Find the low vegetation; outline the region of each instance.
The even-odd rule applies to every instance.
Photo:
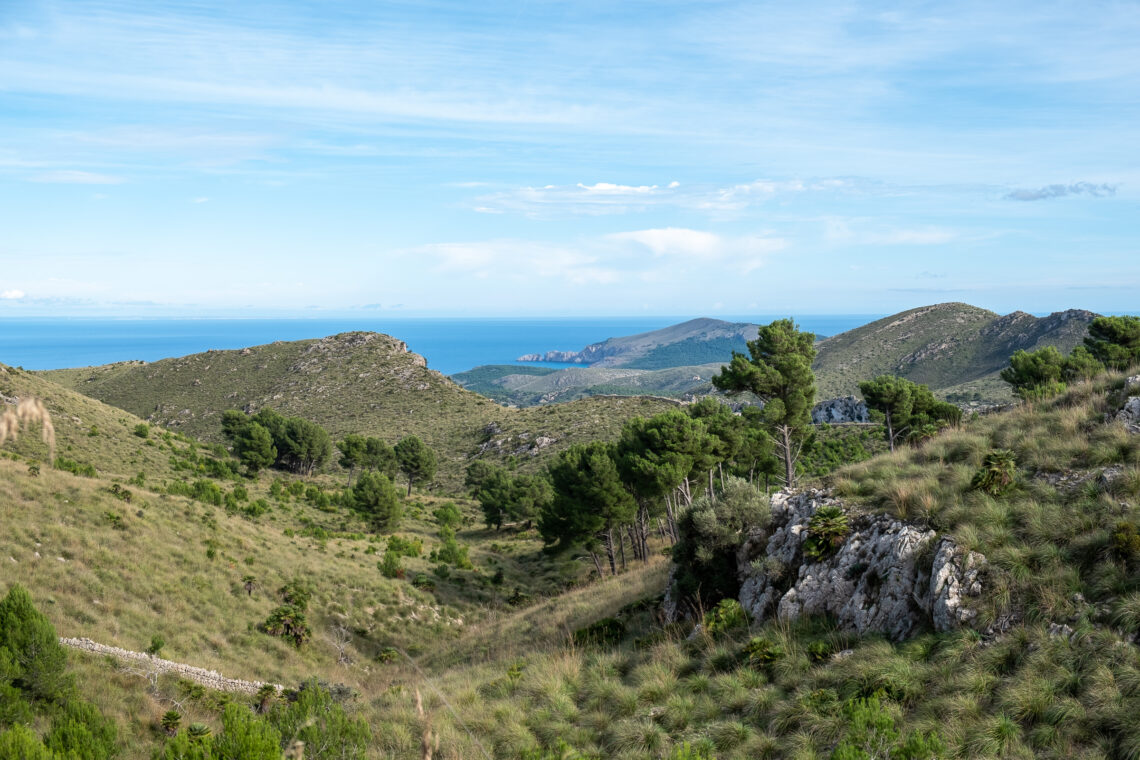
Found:
[[[0,465],[0,558],[8,566],[0,625],[0,756],[99,745],[118,758],[250,757],[277,760],[304,743],[305,758],[732,758],[1140,757],[1140,517],[1140,438],[1114,417],[1126,400],[1125,375],[1113,370],[1070,381],[1064,391],[1002,413],[958,419],[912,403],[927,393],[900,383],[912,419],[889,428],[793,429],[795,479],[832,490],[844,507],[816,511],[803,538],[808,557],[830,557],[868,513],[887,513],[985,555],[984,593],[974,627],[897,642],[854,634],[826,618],[752,621],[738,602],[737,547],[769,518],[765,476],[791,480],[771,437],[788,421],[752,410],[737,415],[711,398],[684,409],[640,406],[641,414],[586,424],[543,458],[475,448],[458,461],[424,440],[398,451],[366,428],[338,432],[341,469],[329,472],[283,462],[252,468],[230,452],[182,437],[106,407],[70,422],[80,398],[13,370],[0,378],[40,387],[57,430],[58,456],[77,467],[49,469],[44,441],[22,429]],[[176,677],[57,649],[55,631],[286,687],[245,695],[215,693]],[[735,368],[737,374],[771,373],[780,351],[761,351]],[[432,481],[445,496],[425,491],[424,449],[455,474]],[[46,667],[26,655],[17,640],[42,640]],[[480,434],[483,445],[518,435],[502,426]],[[662,614],[666,590],[685,618],[671,623]],[[135,460],[108,464],[93,440]],[[1128,344],[1127,319],[1111,340]]]

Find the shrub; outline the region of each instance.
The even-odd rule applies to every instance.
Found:
[[[703,621],[704,631],[714,637],[720,636],[740,628],[747,628],[749,622],[747,614],[740,603],[734,599],[723,599],[715,607],[706,614]]]
[[[1016,479],[1016,456],[1013,451],[1006,449],[996,449],[986,455],[982,467],[976,474],[971,482],[971,488],[982,491],[993,496],[999,496],[1007,492],[1012,486]]]
[[[397,491],[390,480],[380,473],[366,472],[361,474],[350,492],[352,506],[367,516],[376,530],[382,532],[389,532],[397,529],[402,515],[402,511]]]
[[[68,700],[53,718],[51,727],[44,738],[44,744],[59,758],[75,758],[79,760],[107,760],[115,756],[117,731],[113,723],[108,720],[90,703]]]
[[[679,542],[673,547],[672,556],[676,564],[676,589],[680,598],[693,599],[699,592],[704,602],[713,603],[725,598],[734,598],[739,591],[735,553],[749,529],[766,525],[771,516],[766,496],[743,480],[731,477],[716,499],[698,498],[679,521]]]
[[[153,636],[149,645],[146,649],[146,653],[152,656],[157,656],[166,643],[161,636],[157,634]]]
[[[148,424],[144,422],[141,422],[136,425],[133,430],[134,435],[140,438],[145,439],[149,438],[150,428]]]
[[[9,661],[12,684],[33,699],[49,701],[60,697],[69,689],[70,681],[65,674],[66,654],[59,642],[54,627],[35,607],[29,594],[21,585],[13,585],[4,599],[0,601],[0,662]]]
[[[607,617],[575,631],[572,638],[575,645],[580,646],[594,645],[599,646],[613,646],[620,642],[625,634],[625,625],[618,619],[611,617]]]
[[[438,559],[442,562],[450,564],[461,569],[469,569],[473,566],[468,556],[468,547],[459,545],[455,537],[454,529],[445,526],[440,528],[439,535],[442,540],[442,544],[437,553]]]
[[[389,549],[384,554],[382,560],[377,563],[378,568],[383,576],[391,579],[402,578],[404,575],[404,569],[400,562],[400,554],[394,552]]]
[[[420,573],[416,575],[412,581],[413,587],[422,590],[431,592],[435,591],[436,587],[435,581],[425,574]]]
[[[741,654],[749,665],[753,667],[763,667],[783,657],[784,653],[783,649],[765,637],[753,637],[742,649]]]
[[[54,464],[55,469],[69,472],[76,475],[87,477],[97,477],[97,472],[94,466],[90,464],[82,464],[76,461],[61,456],[56,458]]]
[[[448,501],[433,511],[433,515],[437,522],[442,527],[457,528],[462,522],[462,514],[453,502]]]
[[[413,539],[407,539],[393,534],[387,538],[387,552],[393,553],[398,556],[409,557],[418,557],[422,554],[423,546],[422,540],[417,538]]]
[[[832,505],[825,505],[818,508],[809,521],[807,531],[808,535],[803,545],[805,556],[814,561],[822,561],[834,555],[849,534],[848,518],[840,506]]]
[[[396,648],[388,646],[381,649],[374,658],[376,662],[385,664],[397,661],[401,655]]]
[[[1111,537],[1111,548],[1114,556],[1119,560],[1133,566],[1140,564],[1140,530],[1135,523],[1128,521],[1120,521],[1116,525]]]
[[[269,634],[292,640],[293,644],[298,648],[311,637],[311,628],[306,624],[305,609],[291,604],[286,604],[280,606],[272,611],[267,619],[262,625],[263,630]]]
[[[310,680],[301,685],[297,691],[290,694],[288,699],[275,705],[269,714],[269,722],[280,735],[305,743],[305,760],[364,760],[372,741],[372,733],[367,723],[361,719],[348,717],[340,701],[351,696],[351,691],[345,688],[343,698],[323,684]]]

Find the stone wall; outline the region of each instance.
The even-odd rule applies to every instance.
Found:
[[[60,637],[60,644],[69,648],[112,657],[122,662],[162,673],[169,673],[193,681],[213,690],[255,695],[266,682],[225,678],[217,672],[158,658],[145,653],[137,652],[100,644],[86,638],[72,638]],[[280,692],[284,688],[277,684],[270,684]]]

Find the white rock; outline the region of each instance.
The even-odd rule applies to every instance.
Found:
[[[772,518],[767,528],[751,533],[738,552],[738,570],[742,584],[738,600],[757,623],[773,617],[791,621],[803,615],[833,615],[843,628],[862,634],[876,631],[899,641],[931,624],[939,631],[951,630],[972,622],[977,614],[968,601],[982,592],[981,572],[986,560],[980,554],[960,550],[951,539],[943,539],[933,548],[936,532],[899,521],[887,515],[849,515],[851,533],[835,554],[821,562],[804,557],[802,546],[807,537],[809,523],[816,510],[825,505],[843,506],[824,491],[811,490],[803,492],[779,492],[771,498]],[[926,551],[934,551],[933,568],[927,571],[919,560]]]

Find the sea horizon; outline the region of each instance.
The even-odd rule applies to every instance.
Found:
[[[232,350],[280,341],[313,339],[350,331],[371,331],[386,334],[407,343],[409,350],[425,357],[429,367],[448,376],[490,363],[561,367],[576,365],[516,361],[518,356],[555,350],[576,351],[605,339],[656,330],[695,318],[691,316],[655,316],[567,317],[410,317],[354,318],[301,317],[287,318],[243,317],[0,317],[0,362],[30,370],[77,368],[126,361],[152,362],[212,350]],[[881,314],[806,314],[793,316],[802,329],[831,336],[881,318]],[[714,317],[726,321],[765,324],[787,315],[732,315]]]

